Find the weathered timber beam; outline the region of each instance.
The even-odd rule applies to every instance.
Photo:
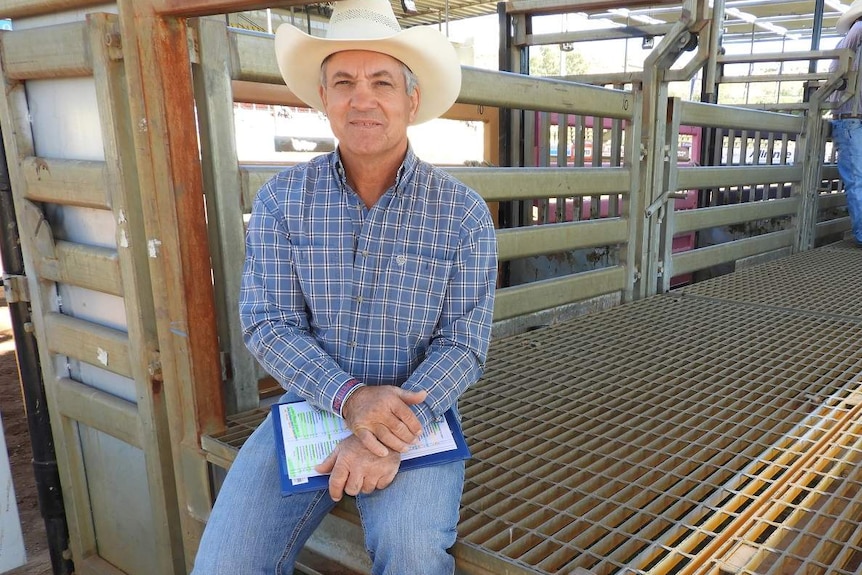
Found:
[[[97,5],[104,4],[104,0],[5,0],[0,11],[0,18],[9,18],[18,19],[84,8]]]
[[[111,206],[107,183],[104,162],[94,161],[54,159],[35,157],[26,157],[21,162],[21,169],[26,181],[25,197],[35,201],[110,210]]]
[[[73,77],[83,77],[92,75],[92,66],[86,44],[86,30],[84,22],[78,22],[17,31],[5,32],[3,38],[3,46],[2,63],[7,79],[20,80]]]
[[[60,240],[56,242],[54,249],[55,260],[46,260],[40,257],[36,261],[37,270],[41,278],[65,284],[73,285],[87,289],[122,297],[123,289],[119,267],[119,257],[115,249]]]
[[[282,0],[278,2],[255,0],[153,0],[151,3],[155,12],[162,15],[171,16],[202,16],[246,11],[272,7],[278,7],[301,6],[309,2],[298,0]]]
[[[127,334],[118,330],[59,313],[49,313],[45,318],[45,339],[50,351],[72,358],[132,379],[129,350],[129,342]]]
[[[136,406],[132,403],[103,391],[68,378],[60,378],[57,387],[58,402],[63,416],[105,433],[139,449],[143,448],[141,425]]]

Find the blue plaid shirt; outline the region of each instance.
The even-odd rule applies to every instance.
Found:
[[[284,386],[320,408],[340,415],[342,404],[357,385],[395,385],[410,390],[428,390],[427,400],[413,409],[423,426],[439,418],[482,373],[490,337],[497,267],[495,230],[486,204],[478,194],[439,169],[419,159],[409,149],[393,185],[369,210],[347,183],[337,151],[281,172],[263,186],[256,196],[246,238],[246,255],[239,306],[245,343],[266,370]]]

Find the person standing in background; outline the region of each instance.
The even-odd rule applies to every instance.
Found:
[[[862,248],[862,101],[859,88],[862,83],[858,82],[855,88],[851,86],[837,91],[833,95],[833,101],[839,102],[845,98],[845,91],[853,91],[853,95],[833,111],[832,127],[833,141],[838,150],[837,168],[845,188],[846,200],[851,223],[853,242],[856,247]],[[844,35],[837,45],[835,49],[847,49],[856,53],[853,63],[854,69],[859,70],[862,44],[862,0],[855,0],[851,6],[838,20],[836,24],[837,31]],[[832,64],[833,72],[837,67],[837,59]]]

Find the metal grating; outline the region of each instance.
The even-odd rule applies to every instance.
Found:
[[[773,485],[779,486],[827,433],[835,433],[860,382],[856,375],[862,370],[862,324],[856,321],[689,297],[658,297],[494,343],[485,376],[461,401],[466,431],[474,451],[462,501],[461,540],[478,554],[492,553],[509,561],[513,573],[654,573],[715,572],[697,553],[728,535],[748,509],[757,507]],[[856,492],[860,484],[857,474],[843,473],[831,480],[831,491],[819,487],[813,491],[823,513],[841,508],[832,494]],[[827,549],[818,550],[806,565],[807,573],[855,573],[844,553],[834,562]],[[851,469],[860,452],[854,449],[836,457],[836,468]],[[843,548],[846,538],[830,542],[824,534],[822,545]],[[844,443],[862,441],[853,428]],[[796,526],[802,510],[788,516]],[[786,573],[779,568],[751,573]],[[849,513],[858,519],[859,510],[851,505]],[[811,543],[817,533],[804,533]],[[830,515],[838,524],[846,519]]]
[[[678,293],[698,296],[827,314],[835,314],[847,317],[862,318],[862,298],[859,293],[862,282],[862,250],[845,241],[821,248],[804,252],[681,288]]]

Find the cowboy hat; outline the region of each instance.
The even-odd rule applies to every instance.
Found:
[[[841,15],[836,22],[836,28],[838,32],[843,34],[847,33],[855,21],[861,17],[862,17],[862,0],[855,0],[848,10]]]
[[[311,36],[288,23],[281,24],[276,31],[275,40],[276,59],[286,85],[293,93],[310,106],[323,112],[323,105],[319,93],[321,63],[334,52],[349,50],[366,50],[386,54],[405,64],[418,79],[421,96],[414,125],[440,116],[454,103],[460,91],[461,81],[461,70],[457,52],[448,39],[435,29],[428,27],[414,27],[402,30],[395,16],[389,0],[340,0],[335,2],[325,38]]]

